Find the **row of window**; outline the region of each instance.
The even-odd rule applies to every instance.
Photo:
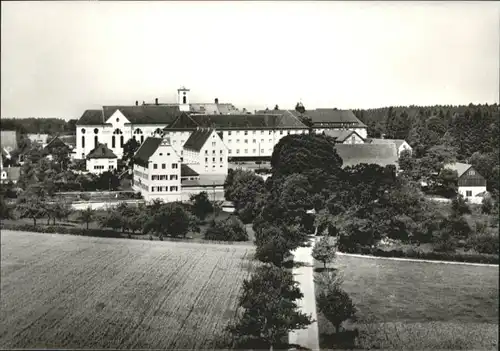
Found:
[[[151,180],[178,180],[178,175],[151,175]]]
[[[213,164],[214,163],[216,162],[216,158],[214,156],[212,159]],[[205,159],[205,163],[210,162],[208,161],[209,159],[207,156]],[[220,162],[222,163],[224,162],[223,157],[220,157]]]
[[[216,150],[212,150],[212,155],[215,155],[216,154]],[[205,155],[208,155],[208,150],[205,150]],[[223,154],[223,150],[220,150],[220,154],[222,155]]]
[[[171,166],[172,169],[178,169],[178,163],[172,163]],[[154,163],[156,164],[153,164],[153,169],[158,169],[158,164]],[[161,168],[164,169],[166,169],[166,164],[161,164]]]
[[[258,140],[254,139],[253,138],[252,143],[257,143],[257,141]],[[227,139],[228,143],[231,143],[232,141],[232,139]],[[248,143],[248,139],[244,139],[244,143]],[[262,140],[261,138],[260,143],[264,143],[265,142],[263,138]],[[240,139],[236,139],[236,143],[239,143],[240,141]],[[272,139],[269,139],[269,143],[272,143]]]
[[[258,152],[258,150],[253,148],[252,153],[254,153],[254,154]],[[236,154],[240,154],[240,149],[237,149],[235,150]],[[262,154],[266,151],[264,149],[260,149],[260,153]],[[245,154],[248,154],[248,149],[245,149],[243,150]],[[229,154],[232,154],[232,150],[230,148],[228,151]],[[273,149],[271,147],[268,151],[272,153]]]
[[[105,166],[103,165],[95,165],[94,168],[94,170],[101,170],[105,169]],[[114,165],[109,165],[108,168],[108,170],[112,170],[114,169]]]
[[[288,134],[303,134],[307,132],[305,130],[301,130],[293,131],[288,130],[287,133]],[[269,130],[267,134],[272,135],[273,131],[274,130]],[[261,129],[260,134],[260,135],[264,135],[265,131]],[[279,132],[281,136],[282,135],[284,134],[284,130],[280,130]],[[242,132],[240,131],[235,131],[235,135],[238,135]],[[249,133],[249,131],[243,131],[244,135],[248,135]],[[258,133],[255,131],[256,130],[252,131],[252,135],[256,135]],[[228,135],[232,135],[232,131],[228,131]]]
[[[169,186],[171,187],[165,186],[154,186],[152,187],[151,188],[151,192],[177,192],[178,190],[178,186]]]

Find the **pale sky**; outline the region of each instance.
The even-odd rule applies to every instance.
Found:
[[[490,103],[499,102],[500,22],[500,2],[316,2],[308,1],[246,2],[94,2],[9,2],[1,2],[1,117],[42,117],[79,118],[85,109],[98,108],[103,105],[135,104],[135,100],[153,102],[157,96],[161,102],[175,102],[176,89],[182,85],[191,89],[190,102],[212,102],[214,98],[251,110],[268,107],[293,108],[300,98],[307,109],[326,107],[348,109],[403,105]]]

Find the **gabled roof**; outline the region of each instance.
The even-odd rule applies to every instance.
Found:
[[[69,148],[69,144],[68,146],[59,136],[56,136],[50,140],[44,148],[46,150],[50,150],[57,147],[64,147]]]
[[[275,115],[278,114],[282,114],[286,112],[298,118],[304,117],[306,116],[310,118],[315,126],[318,127],[323,123],[340,124],[349,124],[353,123],[356,127],[365,127],[367,126],[357,118],[352,111],[348,110],[341,110],[329,108],[319,108],[321,109],[310,110],[306,110],[304,114],[302,114],[295,110],[263,110],[255,112],[260,113],[271,114]]]
[[[76,125],[101,125],[105,124],[105,120],[103,118],[103,112],[101,109],[97,110],[95,109],[91,109],[93,110],[87,110],[85,111],[77,122]]]
[[[137,151],[134,156],[134,162],[139,165],[147,168],[149,163],[149,158],[151,157],[161,144],[163,139],[154,137],[148,137],[141,145]]]
[[[77,125],[102,125],[118,110],[133,124],[168,124],[173,122],[181,113],[178,106],[162,105],[143,105],[137,106],[105,106],[100,110],[86,110],[77,123]]]
[[[137,106],[103,106],[104,117],[106,121],[118,110],[129,120],[131,124],[171,124],[181,113],[178,106],[156,105],[143,105]]]
[[[200,151],[203,146],[209,138],[210,136],[214,130],[209,128],[200,128],[191,133],[191,134],[183,146],[183,148],[189,150]]]
[[[197,123],[188,115],[184,113],[183,113],[173,122],[163,130],[174,129],[193,129],[199,127],[198,123]]]
[[[457,172],[459,178],[469,170],[472,166],[471,164],[461,163],[457,163],[459,162],[455,163],[452,163],[444,165],[444,166],[445,169],[449,169]]]
[[[398,149],[399,149],[400,146],[406,142],[405,140],[401,139],[385,139],[371,138],[366,140],[368,141],[366,142],[373,144],[395,144]]]
[[[384,167],[388,165],[393,165],[397,166],[398,157],[396,148],[394,144],[336,144],[335,148],[338,154],[343,159],[343,167],[352,166],[364,163],[369,164],[376,164]]]
[[[187,165],[185,164],[181,164],[181,177],[190,177],[199,176],[199,174]]]
[[[197,123],[201,127],[205,127],[221,129],[236,129],[259,128],[273,129],[278,128],[306,128],[306,126],[293,116],[288,114],[274,115],[270,115],[235,114],[233,115],[190,115],[191,119]]]
[[[114,159],[118,157],[104,144],[100,143],[94,149],[90,151],[86,158],[89,159]]]
[[[359,135],[357,136],[363,140],[363,139],[359,134],[352,130],[340,130],[336,129],[334,130],[328,129],[324,131],[325,136],[326,135],[334,138],[339,142],[343,142],[349,138],[352,134]]]
[[[5,130],[1,130],[0,133],[0,145],[2,149],[5,149],[5,151],[10,152],[18,148],[17,140],[16,131]]]
[[[74,148],[76,145],[76,135],[72,134],[70,135],[59,135],[59,139],[61,139],[64,143],[72,148]]]

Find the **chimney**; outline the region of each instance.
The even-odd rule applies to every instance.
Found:
[[[216,99],[214,100],[215,104],[218,104],[219,102],[218,98],[214,98]]]
[[[158,98],[155,98],[155,105],[158,105]]]
[[[136,99],[135,104],[137,107],[138,105],[138,101]]]

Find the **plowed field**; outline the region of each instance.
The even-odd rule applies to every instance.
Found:
[[[217,347],[214,342],[221,339],[220,334],[228,321],[233,318],[242,282],[253,268],[253,249],[248,246],[181,243],[119,239],[107,239],[4,231],[1,234],[1,293],[0,348],[67,348],[204,349]]]

